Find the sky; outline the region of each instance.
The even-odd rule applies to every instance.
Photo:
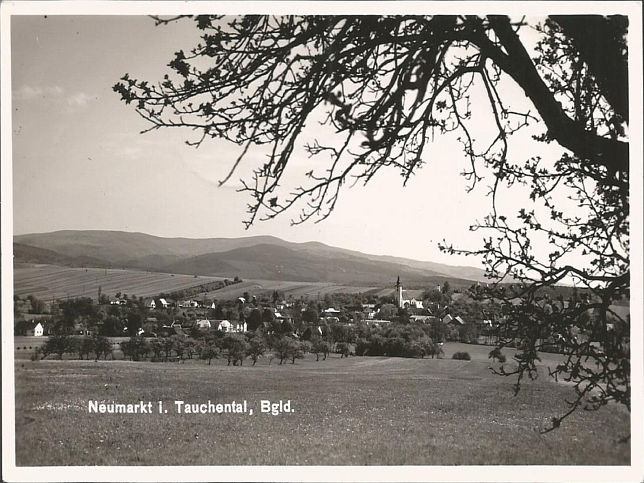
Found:
[[[239,147],[223,141],[206,141],[198,150],[183,143],[195,135],[189,130],[168,130],[139,134],[149,125],[111,89],[123,74],[152,81],[162,79],[174,52],[194,46],[199,34],[190,21],[156,27],[149,17],[101,16],[13,16],[12,21],[12,94],[14,234],[19,234],[69,229],[98,229],[142,232],[160,236],[197,238],[272,235],[295,242],[316,241],[373,254],[383,254],[452,264],[479,266],[474,259],[440,253],[437,243],[443,239],[465,248],[479,248],[481,234],[468,231],[469,225],[486,215],[491,207],[482,189],[466,194],[467,181],[459,173],[468,166],[459,144],[448,138],[437,139],[431,147],[428,162],[404,188],[398,171],[382,171],[369,186],[344,189],[334,213],[323,222],[291,226],[288,213],[268,222],[257,222],[247,231],[242,223],[250,197],[237,191],[239,177],[247,177],[260,156],[251,152],[228,184],[218,188],[217,182],[225,177],[239,152]],[[514,150],[524,157],[532,147],[520,146]],[[297,159],[302,168],[315,161]]]

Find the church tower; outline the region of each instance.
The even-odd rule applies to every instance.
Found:
[[[403,290],[402,285],[400,281],[400,277],[398,276],[396,284],[396,295],[398,307],[401,308],[403,307]]]

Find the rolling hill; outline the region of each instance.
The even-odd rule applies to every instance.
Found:
[[[483,271],[472,267],[459,267],[436,263],[395,257],[372,255],[327,245],[317,242],[295,243],[270,236],[198,239],[157,237],[145,234],[114,231],[81,231],[67,230],[48,233],[14,236],[14,262],[42,263],[73,267],[81,266],[123,268],[192,275],[223,276],[237,275],[245,279],[286,280],[351,284],[389,284],[399,276],[407,283],[458,279],[462,282],[484,280]]]
[[[372,283],[390,283],[399,275],[406,280],[422,281],[438,277],[445,277],[442,273],[426,270],[419,270],[394,263],[375,261],[363,258],[329,254],[321,255],[314,252],[269,244],[260,244],[249,247],[239,248],[225,252],[208,254],[194,257],[162,268],[163,271],[170,273],[197,273],[201,275],[221,275],[234,273],[243,278],[255,278],[277,280],[331,282],[351,284]]]

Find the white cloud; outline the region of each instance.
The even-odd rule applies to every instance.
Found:
[[[57,85],[51,86],[40,86],[24,85],[13,91],[13,100],[26,101],[35,99],[64,102],[69,106],[76,107],[84,107],[91,101],[96,97],[84,92],[77,92],[68,96],[64,89]]]
[[[63,93],[63,89],[58,86],[37,86],[23,85],[18,89],[13,91],[13,98],[16,100],[29,100],[41,97],[56,98],[60,98]]]
[[[71,96],[66,99],[68,105],[73,106],[77,106],[82,107],[86,106],[89,102],[93,100],[93,97],[83,92],[79,92]]]

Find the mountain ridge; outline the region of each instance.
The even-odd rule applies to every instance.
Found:
[[[329,245],[316,241],[292,242],[268,235],[233,238],[209,238],[161,237],[138,232],[99,230],[61,230],[56,232],[23,234],[14,236],[14,243],[19,245],[19,254],[28,253],[32,261],[37,258],[37,249],[46,250],[47,259],[55,259],[58,254],[60,263],[79,263],[85,259],[90,263],[119,267],[204,275],[221,275],[236,270],[240,276],[248,278],[260,278],[275,277],[280,280],[287,280],[288,275],[299,281],[325,279],[341,283],[389,280],[398,273],[407,280],[427,281],[433,278],[454,278],[476,281],[486,281],[483,270],[474,267],[457,266],[385,255],[375,255]]]

